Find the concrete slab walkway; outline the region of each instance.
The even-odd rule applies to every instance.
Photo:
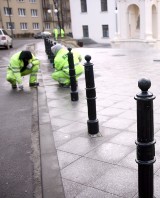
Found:
[[[44,191],[44,198],[54,197],[79,198],[133,198],[137,197],[138,187],[138,178],[137,165],[135,161],[136,155],[136,147],[135,143],[136,137],[136,102],[133,97],[140,91],[138,87],[138,80],[143,77],[149,78],[152,83],[150,90],[156,97],[154,101],[154,113],[156,148],[156,162],[154,165],[155,179],[154,177],[155,196],[160,198],[160,191],[159,187],[160,181],[160,91],[160,62],[152,60],[160,57],[159,52],[153,49],[133,49],[127,50],[108,48],[76,48],[84,56],[88,54],[92,57],[91,61],[94,65],[94,70],[97,99],[97,117],[99,121],[101,137],[91,138],[88,134],[87,127],[88,113],[85,88],[85,77],[83,74],[79,79],[78,85],[79,101],[72,102],[70,96],[70,89],[59,88],[56,82],[51,79],[51,75],[53,69],[46,56],[43,42],[37,43],[37,56],[41,61],[41,66],[39,76],[39,80],[41,85],[38,89],[39,95],[38,99],[39,103],[40,135],[41,141],[42,176]]]

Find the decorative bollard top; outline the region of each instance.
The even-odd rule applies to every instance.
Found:
[[[151,87],[151,81],[149,79],[145,78],[141,78],[138,82],[138,86],[141,90],[141,92],[137,94],[136,93],[135,99],[138,100],[142,100],[140,99],[144,100],[148,100],[148,99],[150,100],[151,98],[151,100],[155,99],[155,95],[154,97],[153,94],[147,90]]]
[[[143,78],[138,81],[138,86],[142,91],[143,92],[147,92],[148,90],[151,86],[151,81],[149,79]]]
[[[90,55],[87,55],[86,54],[85,59],[87,62],[88,64],[90,62],[91,58],[91,56]]]

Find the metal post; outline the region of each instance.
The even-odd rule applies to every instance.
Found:
[[[118,11],[116,6],[115,10],[116,20],[116,34],[118,34],[118,24],[117,17]]]
[[[58,1],[53,0],[54,6],[57,11],[56,14],[57,14],[58,24],[61,31],[61,29],[60,17],[59,12],[58,5]]]
[[[49,43],[48,56],[49,61],[51,59],[51,55],[52,51],[51,53],[51,48],[53,45],[51,40],[49,40]]]
[[[99,122],[97,118],[96,111],[96,93],[94,79],[93,65],[91,62],[90,64],[91,56],[87,55],[85,57],[86,62],[87,61],[84,65],[85,69],[85,73],[86,89],[86,93],[88,109],[88,116],[89,120],[87,121],[88,129],[88,133],[92,136],[94,136],[99,133]]]
[[[136,143],[137,147],[137,157],[136,161],[138,164],[138,197],[141,198],[153,198],[154,196],[154,192],[153,167],[153,163],[156,161],[155,156],[155,149],[154,130],[153,109],[153,101],[155,97],[152,93],[148,92],[148,88],[149,89],[151,85],[151,81],[149,79],[143,78],[138,81],[138,86],[141,90],[142,91],[135,96],[135,100],[137,100],[137,139]]]
[[[45,37],[44,39],[45,51],[46,54],[47,43],[47,39]]]
[[[49,50],[50,47],[49,44],[49,39],[47,37],[46,42],[46,53],[48,56],[49,53],[50,48]]]
[[[74,65],[73,53],[70,51],[73,49],[69,48],[68,47],[69,52],[68,55],[69,71],[70,76],[71,88],[71,100],[74,101],[78,101],[79,97],[78,96],[77,86],[76,79],[76,75]]]
[[[11,31],[11,35],[13,39],[14,34],[13,36],[13,30],[11,18],[11,13],[9,13],[10,26]],[[9,12],[9,7],[10,9],[9,5],[9,1],[7,0],[7,2],[8,12]]]
[[[53,47],[53,43],[50,39],[49,42],[49,46],[50,46],[49,50],[50,48],[48,57],[50,61],[50,63],[53,63],[53,56],[54,56],[51,50],[52,45]]]

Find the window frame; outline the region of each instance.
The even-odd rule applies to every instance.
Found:
[[[105,38],[109,38],[109,25],[107,23],[106,25],[102,25],[102,37]]]
[[[81,0],[81,12],[83,13],[87,12],[87,4],[86,0]]]
[[[31,9],[31,16],[34,17],[38,17],[38,10],[36,9]]]
[[[13,22],[6,22],[6,26],[7,30],[12,30],[10,29],[14,30],[15,28],[15,23]],[[11,29],[11,27],[12,27],[12,28]]]
[[[108,11],[108,1],[106,0],[101,0],[101,11],[104,12]]]
[[[46,30],[50,30],[51,28],[51,24],[49,23],[45,23],[45,28]]]
[[[23,30],[28,30],[28,24],[26,22],[22,22],[21,24],[20,22],[20,29]],[[25,26],[25,27],[24,28],[24,26]]]
[[[13,12],[12,14],[12,8],[10,7],[4,7],[4,12],[5,16],[12,16]]]
[[[40,28],[39,27],[39,23],[32,23],[33,30],[39,30]]]
[[[24,8],[18,8],[18,15],[21,16],[26,16],[26,9]]]
[[[82,25],[83,37],[84,38],[89,38],[89,30],[88,25]]]

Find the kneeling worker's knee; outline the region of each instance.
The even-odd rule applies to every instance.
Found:
[[[9,75],[7,75],[6,78],[7,81],[12,82],[13,80],[13,78]]]

